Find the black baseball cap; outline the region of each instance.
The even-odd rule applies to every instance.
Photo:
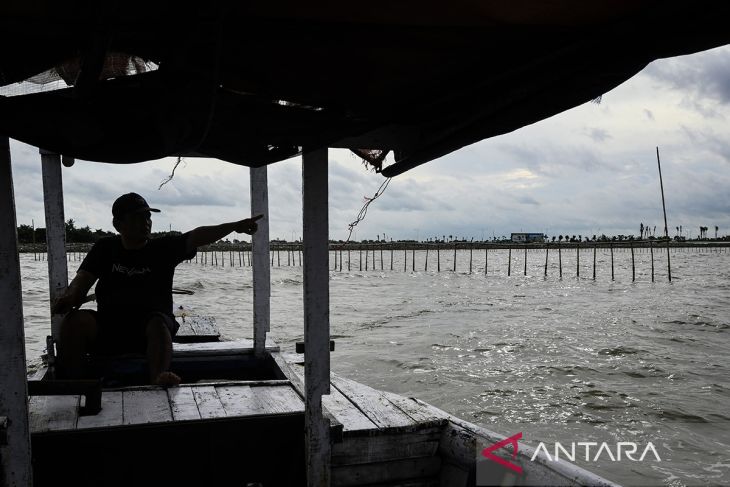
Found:
[[[113,218],[121,218],[130,213],[145,211],[156,212],[160,212],[160,209],[151,208],[143,197],[136,193],[127,193],[117,198],[113,204],[112,209]]]

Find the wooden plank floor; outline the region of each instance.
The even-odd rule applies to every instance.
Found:
[[[443,425],[446,421],[414,400],[388,392],[381,391],[332,373],[331,378],[331,394],[323,397],[323,406],[342,424],[345,436],[382,433],[386,430],[415,430],[428,425]],[[283,354],[291,370],[302,384],[304,383],[304,366],[300,363],[301,355]]]
[[[103,392],[102,397],[102,411],[94,416],[79,416],[78,411],[82,401],[78,396],[35,396],[30,398],[31,433],[80,429],[104,428],[144,424],[208,420],[256,415],[269,415],[304,411],[303,393],[304,367],[298,362],[302,355],[281,355],[282,361],[292,375],[291,381],[236,381],[201,384],[187,384],[167,389],[151,386],[144,386]],[[330,394],[323,397],[323,405],[332,417],[342,425],[344,436],[368,436],[421,430],[425,427],[443,424],[445,420],[414,400],[372,388],[332,373]],[[190,348],[182,343],[175,345],[190,353],[245,353],[246,340],[236,342],[226,342],[191,344]]]
[[[156,424],[185,421],[195,421],[242,417],[256,415],[271,415],[304,412],[304,402],[287,381],[275,381],[271,386],[262,381],[251,384],[231,382],[216,384],[187,385],[165,389],[151,386],[104,392],[102,396],[102,409],[99,414],[91,416],[79,416],[80,396],[32,396],[29,403],[32,434],[85,429],[118,427],[124,425]]]

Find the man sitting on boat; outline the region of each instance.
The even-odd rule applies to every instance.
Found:
[[[145,352],[148,360],[150,384],[173,385],[180,383],[180,377],[169,371],[172,357],[172,338],[180,327],[173,315],[172,286],[175,267],[183,261],[194,257],[198,247],[214,243],[232,232],[252,234],[257,230],[257,221],[263,215],[213,226],[203,226],[178,236],[168,236],[151,239],[151,213],[160,211],[149,206],[143,197],[135,193],[129,193],[119,197],[112,206],[113,224],[120,235],[101,239],[93,245],[66,291],[54,304],[52,313],[68,313],[61,323],[58,347],[58,373],[61,378],[81,378],[83,374],[83,361],[86,353],[116,354]],[[95,292],[98,311],[78,309],[83,303],[88,292],[98,278]]]

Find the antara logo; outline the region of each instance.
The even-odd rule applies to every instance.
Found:
[[[555,443],[552,457],[544,442],[540,442],[529,461],[535,461],[541,451],[548,461],[558,461],[561,457],[570,461],[576,461],[576,450],[583,448],[585,461],[597,461],[604,455],[612,461],[621,461],[623,457],[632,461],[643,461],[650,452],[658,462],[662,462],[653,444],[650,442],[644,447],[640,457],[636,458],[639,447],[636,442],[618,442],[613,449],[605,442],[600,443],[594,442],[571,442],[569,449],[559,442]],[[522,431],[483,449],[481,455],[519,474],[523,471],[521,467],[492,453],[496,450],[509,445],[513,446],[512,459],[516,459],[518,452],[518,442],[523,436]],[[591,447],[597,447],[594,451]],[[591,455],[592,450],[595,454]]]
[[[492,452],[509,444],[513,445],[512,459],[516,458],[518,451],[518,440],[522,438],[522,432],[512,436],[498,442],[493,445],[482,450],[482,454],[484,457],[494,461],[499,464],[514,471],[519,474],[523,473],[522,467],[493,454]]]
[[[139,274],[144,274],[151,271],[151,269],[147,267],[140,268],[132,267],[131,268],[118,264],[112,264],[112,272],[117,272],[125,274],[128,276],[131,276]]]
[[[575,461],[576,455],[576,444],[579,448],[584,447],[585,456],[584,457],[586,461],[598,461],[600,457],[604,454],[612,461],[622,461],[622,452],[628,460],[635,461],[643,461],[650,451],[658,462],[661,460],[653,444],[650,441],[646,446],[638,459],[634,457],[639,447],[635,442],[618,442],[614,450],[605,442],[600,443],[594,442],[571,442],[569,452],[561,443],[556,442],[554,446],[554,454],[552,457],[544,443],[540,442],[533,455],[530,461],[534,461],[541,450],[549,461],[556,461],[560,459],[561,453],[564,458],[570,461]],[[591,458],[591,447],[599,447],[595,450],[595,455]]]

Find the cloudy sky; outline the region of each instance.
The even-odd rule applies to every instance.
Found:
[[[356,227],[353,239],[373,239],[384,234],[390,239],[422,239],[442,235],[481,239],[520,231],[543,232],[549,235],[637,234],[640,221],[662,232],[663,222],[655,147],[660,149],[670,235],[682,224],[686,236],[696,236],[700,226],[719,227],[721,236],[730,232],[730,46],[692,55],[657,61],[633,78],[603,96],[600,104],[588,103],[506,135],[478,142],[393,179],[385,193],[370,206],[366,219]],[[63,168],[66,219],[73,218],[79,226],[112,230],[110,205],[118,195],[134,190],[164,211],[152,218],[155,229],[188,230],[198,226],[238,219],[249,215],[249,169],[210,159],[187,159],[177,170],[174,180],[157,190],[173,168],[174,158],[133,165],[113,165],[79,161],[71,168]],[[330,238],[343,239],[365,200],[380,187],[383,177],[367,171],[357,158],[342,150],[330,150]],[[296,158],[269,166],[271,236],[290,240],[301,235],[301,160]],[[11,141],[18,222],[44,227],[40,157],[36,148]]]

